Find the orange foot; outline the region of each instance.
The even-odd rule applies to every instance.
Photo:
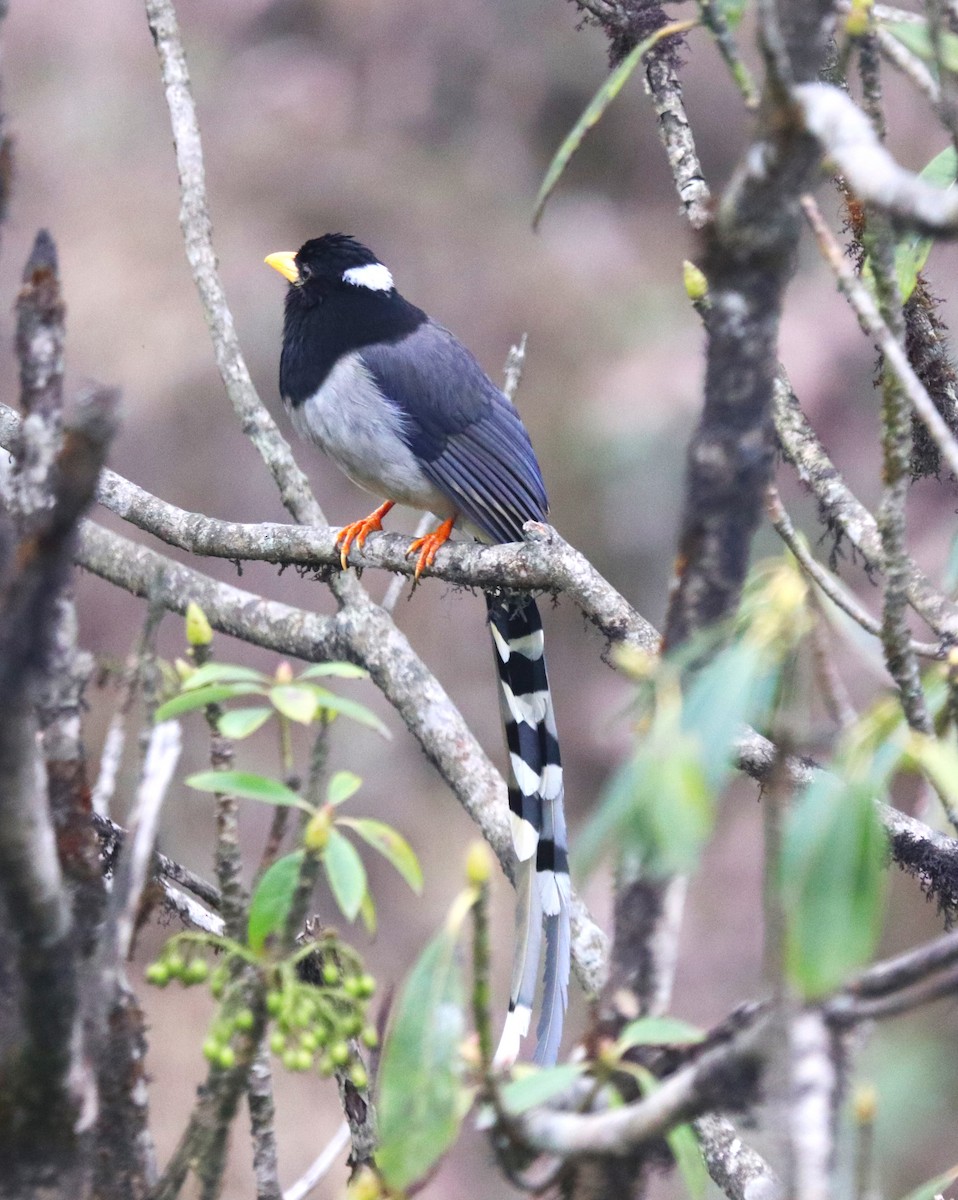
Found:
[[[423,569],[432,565],[438,550],[450,537],[456,518],[453,516],[445,520],[437,529],[423,537],[413,540],[406,553],[406,557],[418,552],[415,574],[417,580]]]
[[[382,519],[394,506],[394,501],[386,501],[365,518],[351,523],[342,528],[337,536],[335,544],[341,548],[340,558],[343,571],[348,568],[348,555],[354,544],[361,550],[369,533],[382,530]]]

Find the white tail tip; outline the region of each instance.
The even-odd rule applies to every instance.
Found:
[[[531,1017],[531,1008],[520,1004],[507,1015],[500,1041],[493,1060],[493,1066],[499,1068],[510,1068],[516,1061],[519,1054],[522,1038],[528,1034]]]

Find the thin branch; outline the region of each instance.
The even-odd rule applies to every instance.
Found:
[[[172,0],[145,0],[147,17],[159,59],[172,128],[180,186],[180,222],[187,256],[210,332],[217,363],[226,391],[243,429],[261,455],[276,482],[284,505],[299,522],[317,525],[326,524],[322,511],[310,491],[307,479],[295,463],[289,447],[257,395],[240,348],[233,318],[220,280],[212,240],[212,225],[209,213],[201,139],[184,51]]]
[[[278,1151],[275,1127],[275,1109],[269,1052],[263,1047],[251,1067],[247,1094],[253,1149],[253,1165],[256,1188],[256,1200],[283,1200],[278,1171]]]
[[[707,1114],[694,1121],[693,1125],[710,1177],[730,1200],[784,1200],[785,1194],[782,1182],[763,1158],[743,1141],[737,1131],[728,1120],[718,1114]]]
[[[885,59],[910,79],[921,93],[937,108],[941,98],[940,90],[937,82],[922,60],[906,48],[901,41],[879,25],[876,29],[874,35],[882,56]]]
[[[832,1033],[819,1011],[807,1010],[796,1015],[790,1023],[789,1045],[792,1076],[788,1116],[790,1149],[793,1157],[794,1200],[832,1200],[831,1177],[834,1152],[833,1138],[834,1113],[839,1085]]]
[[[877,306],[861,279],[855,275],[851,262],[847,259],[813,199],[807,196],[802,198],[802,208],[818,242],[822,254],[859,319],[862,328],[875,342],[898,379],[908,400],[926,427],[952,472],[958,475],[958,444],[911,365],[901,344],[882,318]],[[938,195],[945,194],[934,188]]]
[[[640,1101],[616,1109],[584,1114],[537,1109],[512,1119],[512,1131],[531,1150],[566,1158],[597,1155],[623,1156],[661,1136],[677,1122],[691,1119],[722,1104],[724,1090],[726,1103],[731,1069],[742,1070],[742,1079],[755,1077],[760,1067],[762,1054],[760,1050],[764,1021],[760,1019],[751,1022],[732,1039],[707,1050],[698,1058],[662,1080],[655,1091]]]
[[[169,610],[183,613],[190,599],[196,600],[215,628],[254,644],[309,661],[348,659],[366,667],[493,848],[510,880],[515,863],[504,780],[477,742],[456,707],[386,613],[375,605],[346,607],[335,617],[321,617],[216,581],[87,521],[82,527],[77,559],[82,566],[138,596],[154,595]],[[573,902],[573,952],[579,977],[590,994],[598,992],[604,976],[606,939],[579,900]]]
[[[859,200],[871,204],[885,213],[896,223],[926,233],[947,237],[958,236],[958,197],[953,191],[940,189],[898,164],[878,139],[867,117],[848,94],[831,85],[814,82],[793,87],[792,95],[808,132],[817,139],[822,149]]]
[[[773,412],[777,434],[782,452],[818,500],[827,526],[838,530],[864,559],[868,570],[881,570],[885,567],[883,553],[875,519],[849,489],[808,422],[786,380],[780,375],[775,384]],[[948,596],[934,588],[913,562],[908,562],[907,596],[911,605],[937,635],[949,641],[958,639],[958,608]]]
[[[864,609],[838,578],[818,563],[810,553],[806,542],[793,525],[781,501],[777,488],[772,486],[766,492],[766,509],[773,527],[793,554],[805,573],[835,605],[847,614],[862,628],[875,637],[881,637],[881,623]],[[941,644],[912,641],[911,645],[914,653],[930,658],[941,659],[943,652]]]
[[[348,1123],[344,1121],[333,1136],[301,1178],[284,1191],[282,1200],[302,1200],[313,1191],[340,1159],[350,1142],[350,1129]]]
[[[153,726],[129,831],[111,893],[107,919],[101,939],[101,953],[106,953],[113,965],[124,962],[130,953],[138,906],[148,876],[160,812],[180,756],[182,744],[180,723],[175,720]]]
[[[529,522],[524,543],[490,546],[467,542],[449,543],[439,551],[435,565],[423,572],[459,585],[496,591],[504,587],[524,590],[561,592],[569,596],[610,641],[626,643],[651,653],[657,649],[659,636],[652,626],[607,582],[584,556],[574,549],[551,527]],[[221,521],[171,505],[108,469],[102,473],[97,499],[116,515],[165,542],[196,555],[309,567],[338,567],[339,557],[333,528],[275,524],[245,524]],[[379,567],[411,578],[416,564],[407,557],[408,536],[373,534],[360,554],[353,554],[356,567]],[[0,445],[13,446],[21,424],[14,411],[0,404]]]

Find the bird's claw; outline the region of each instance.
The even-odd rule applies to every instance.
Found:
[[[449,517],[437,529],[422,537],[413,540],[406,552],[406,558],[418,552],[414,576],[417,581],[422,571],[433,564],[438,549],[449,540],[456,517]]]
[[[368,516],[343,527],[337,535],[335,545],[340,548],[340,560],[343,571],[348,570],[348,556],[354,544],[361,550],[369,533],[378,531],[382,531],[382,519],[393,506],[393,502],[387,501]]]

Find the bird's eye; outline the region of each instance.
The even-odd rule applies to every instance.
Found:
[[[310,279],[312,275],[312,269],[307,263],[298,263],[297,265],[300,283],[304,283]]]

